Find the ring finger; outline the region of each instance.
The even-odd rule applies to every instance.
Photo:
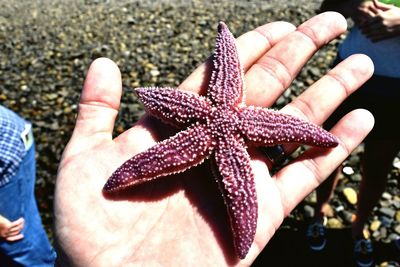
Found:
[[[361,55],[353,55],[343,61],[330,71],[296,99],[284,107],[281,112],[295,116],[312,122],[316,124],[321,125],[329,116],[345,99],[362,85],[366,81],[370,78],[373,72],[373,66],[372,62],[367,56]],[[283,145],[284,153],[287,155],[293,152],[297,147],[297,145]],[[318,102],[314,100],[318,98]]]

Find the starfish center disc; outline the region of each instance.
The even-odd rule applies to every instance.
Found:
[[[209,117],[207,121],[208,126],[211,131],[210,131],[215,138],[226,136],[230,134],[236,134],[238,130],[239,120],[237,113],[233,110],[225,108],[213,108]]]

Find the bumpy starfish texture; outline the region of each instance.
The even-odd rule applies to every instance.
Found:
[[[254,239],[257,225],[258,211],[258,206],[253,172],[250,163],[250,157],[246,149],[246,144],[258,146],[271,146],[287,143],[298,143],[322,147],[333,147],[337,145],[337,141],[335,137],[318,126],[303,120],[265,108],[245,106],[244,99],[244,81],[243,70],[240,63],[234,37],[224,23],[219,23],[213,62],[213,70],[209,84],[207,97],[171,88],[139,88],[135,90],[149,113],[165,122],[186,129],[159,143],[147,150],[132,157],[115,171],[104,186],[104,191],[109,192],[119,190],[129,186],[133,186],[163,176],[184,171],[200,163],[209,157],[215,167],[213,171],[226,205],[232,230],[235,250],[240,259],[245,258]]]

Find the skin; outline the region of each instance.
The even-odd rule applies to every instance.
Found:
[[[24,237],[22,233],[21,232],[24,226],[24,219],[20,218],[14,221],[11,221],[4,217],[0,215],[0,240],[3,240],[11,242],[17,241],[23,238]]]
[[[290,211],[335,169],[363,139],[373,126],[373,117],[366,110],[357,110],[349,114],[338,123],[331,132],[339,138],[340,144],[333,149],[312,148],[271,177],[268,170],[271,163],[255,149],[250,149],[259,204],[259,215],[255,240],[246,258],[240,262],[235,256],[227,214],[221,195],[206,163],[183,173],[141,185],[115,198],[109,198],[103,194],[102,187],[113,171],[130,157],[151,147],[172,130],[151,117],[145,116],[131,128],[113,139],[112,132],[120,103],[121,91],[121,76],[117,66],[108,59],[102,58],[94,61],[89,69],[81,96],[75,129],[60,162],[55,195],[55,229],[59,257],[58,264],[65,266],[115,266],[152,265],[175,266],[196,264],[202,266],[249,266],[263,249]],[[245,70],[246,95],[248,104],[268,107],[279,97],[308,60],[321,46],[346,31],[346,20],[339,13],[328,12],[312,18],[297,28],[287,22],[275,22],[264,25],[239,37],[237,41],[240,58]],[[356,55],[343,62],[314,84],[304,93],[282,110],[287,113],[321,124],[343,100],[371,76],[374,69],[370,59],[361,55]],[[209,60],[197,68],[179,87],[204,94],[209,77]],[[286,145],[285,150],[289,152],[296,147]]]
[[[371,41],[376,42],[400,36],[400,8],[395,6],[382,3],[376,0],[374,0],[372,9],[375,15],[363,22],[360,26],[362,31]]]
[[[392,5],[382,3],[377,0],[367,1],[360,1],[356,0],[350,1],[344,1],[340,3],[334,0],[328,0],[323,2],[320,11],[337,11],[346,17],[351,18],[358,27],[362,30],[363,34],[373,42],[377,42],[395,37],[400,36],[400,8]]]

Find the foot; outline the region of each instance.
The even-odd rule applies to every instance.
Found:
[[[369,267],[373,265],[374,264],[373,255],[373,247],[372,243],[370,239],[360,238],[355,241],[354,246],[354,255],[356,262],[357,266],[364,267]]]
[[[326,218],[324,218],[323,222],[317,221],[314,222],[307,227],[306,234],[307,239],[311,250],[316,251],[322,251],[326,246],[327,239],[326,238],[326,228],[325,226]]]

